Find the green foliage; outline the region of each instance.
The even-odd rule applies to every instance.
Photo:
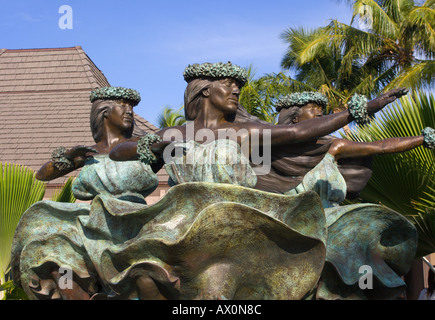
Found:
[[[19,288],[15,286],[12,280],[10,280],[1,285],[0,286],[0,292],[4,291],[5,292],[5,296],[4,300],[29,300],[23,289]]]
[[[184,115],[181,113],[182,107],[178,110],[175,110],[171,108],[167,107],[165,107],[162,114],[158,117],[158,125],[160,129],[162,129],[168,127],[179,126],[183,125],[186,121]]]
[[[333,20],[327,28],[327,32],[331,35],[333,45],[343,50],[344,54],[352,53],[354,61],[361,60],[366,73],[373,76],[374,89],[381,89],[385,91],[399,87],[407,87],[413,89],[432,88],[433,84],[435,44],[435,1],[429,0],[424,2],[409,0],[345,0],[353,8],[353,17],[350,25],[343,24]],[[352,26],[362,20],[366,16],[370,16],[370,23],[365,31]]]
[[[334,45],[329,31],[326,27],[313,30],[307,30],[303,28],[288,28],[281,36],[289,45],[281,64],[283,68],[292,72],[295,74],[295,81],[305,84],[312,89],[309,91],[317,91],[327,96],[329,100],[329,111],[337,108],[342,109],[344,105],[355,92],[364,94],[370,93],[371,86],[367,87],[363,89],[364,84],[372,84],[371,78],[363,72],[364,70],[360,62],[355,60],[351,52],[345,55],[340,47]]]
[[[22,215],[26,209],[36,202],[42,200],[45,190],[45,183],[34,179],[34,172],[30,169],[20,165],[0,163],[0,253],[0,284],[5,283],[5,278],[9,268],[12,242],[15,230]]]
[[[72,186],[74,179],[73,177],[69,177],[67,181],[65,183],[62,188],[58,188],[54,193],[51,199],[53,201],[58,202],[73,203],[77,200],[76,199],[73,194],[72,190]]]
[[[422,257],[428,254],[435,252],[435,208],[427,208],[422,212],[417,212],[417,214],[410,217],[411,220],[417,228],[419,232],[419,238],[418,251],[417,255]]]
[[[252,65],[247,68],[248,72],[248,80],[244,87],[241,90],[239,99],[240,103],[250,114],[255,116],[262,120],[272,123],[276,123],[277,112],[275,110],[275,102],[281,97],[292,92],[307,91],[313,91],[314,89],[308,85],[290,78],[285,73],[281,72],[277,74],[271,73],[255,79],[255,71]]]
[[[418,255],[423,256],[435,251],[435,229],[427,227],[433,225],[433,204],[435,204],[435,151],[420,147],[403,153],[374,156],[373,163],[373,175],[360,196],[363,201],[383,204],[402,214],[415,224],[419,233],[419,242]],[[372,141],[395,137],[418,136],[425,127],[435,127],[435,101],[433,95],[420,92],[415,92],[400,99],[400,103],[395,103],[385,110],[369,125],[356,128],[347,138],[356,141]]]
[[[35,175],[34,171],[24,166],[15,164],[4,164],[0,162],[0,265],[0,299],[24,299],[25,295],[19,288],[15,288],[9,277],[12,241],[17,226],[21,217],[28,208],[35,203],[42,200],[44,196],[46,188],[46,183],[35,179]],[[66,184],[60,189],[56,191],[52,200],[66,202],[76,202],[71,189],[73,178],[69,178]]]
[[[282,67],[295,73],[295,79],[313,87],[318,91],[328,96],[332,108],[342,108],[354,93],[360,93],[372,98],[382,92],[399,87],[405,87],[413,89],[424,88],[432,88],[435,65],[433,59],[435,52],[435,1],[429,0],[420,5],[411,0],[346,0],[345,2],[352,6],[353,18],[349,25],[333,19],[327,26],[312,30],[301,28],[288,28],[281,36],[289,45],[282,62]],[[357,23],[367,18],[370,20],[365,29],[357,27]]]
[[[252,115],[256,116],[262,120],[274,123],[275,114],[271,102],[273,98],[274,93],[271,85],[267,82],[265,76],[254,81],[255,72],[251,64],[247,69],[248,79],[245,85],[241,90],[239,100],[240,104]]]

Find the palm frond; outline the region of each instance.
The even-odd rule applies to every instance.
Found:
[[[431,204],[435,197],[435,151],[419,147],[403,153],[376,156],[373,160],[373,174],[367,185],[360,195],[361,199],[366,202],[380,203],[402,214],[415,223],[419,234],[428,234],[426,229],[421,229],[425,220],[423,209],[428,209],[424,205]],[[423,128],[435,126],[435,100],[432,94],[428,94],[421,92],[413,92],[406,97],[401,98],[399,103],[395,103],[380,113],[378,117],[369,125],[358,127],[349,135],[345,137],[355,141],[375,141],[395,137],[416,136],[420,135]],[[419,253],[427,249],[427,243],[422,242],[419,246]],[[430,236],[435,240],[435,233]],[[431,245],[435,248],[435,241]],[[418,218],[419,214],[424,216]]]
[[[435,252],[435,211],[433,208],[429,208],[422,212],[417,212],[417,214],[410,217],[410,219],[416,227],[418,231],[418,237],[419,241],[417,255],[419,257],[423,257],[432,253]]]
[[[74,203],[76,200],[72,191],[72,185],[74,181],[75,177],[69,177],[68,179],[62,187],[57,189],[54,193],[51,199],[52,201],[70,203]]]
[[[435,71],[435,61],[423,61],[419,63],[406,68],[401,72],[385,87],[385,91],[387,91],[394,88],[405,87],[412,89],[430,89],[434,87]]]
[[[384,38],[378,34],[358,29],[358,28],[348,25],[337,20],[332,20],[325,29],[325,30],[329,35],[331,43],[335,48],[339,48],[344,55],[352,49],[355,56],[359,59],[373,55],[374,52],[378,52],[381,50]]]
[[[354,2],[353,11],[352,24],[356,18],[362,19],[364,16],[368,16],[371,21],[371,29],[376,33],[382,35],[387,38],[396,37],[401,27],[396,23],[400,18],[400,8],[397,6],[398,2],[394,3],[391,1],[389,2],[388,11],[381,4],[383,1],[384,5],[389,1],[362,0],[358,0]]]
[[[159,128],[163,128],[177,126],[183,125],[186,122],[185,117],[181,112],[182,108],[183,110],[183,105],[179,110],[175,110],[171,108],[167,107],[165,107],[163,111],[159,116],[157,120]]]
[[[15,230],[22,215],[26,209],[36,202],[42,200],[45,192],[46,184],[34,178],[34,171],[22,165],[0,163],[0,252],[0,273],[4,276],[7,272],[9,267],[12,241]],[[4,277],[0,281],[5,281]]]
[[[281,63],[282,67],[288,70],[294,70],[303,65],[311,62],[323,52],[330,42],[329,35],[321,28],[311,30],[303,28],[290,28],[281,34],[281,38],[290,45],[284,58]]]
[[[425,55],[427,59],[434,59],[435,39],[435,30],[434,26],[435,16],[435,8],[431,7],[425,3],[423,6],[418,6],[412,9],[409,14],[409,24],[414,28],[418,30],[418,32],[414,32],[416,43],[416,49],[420,55]]]

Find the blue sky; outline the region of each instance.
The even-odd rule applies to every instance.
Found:
[[[280,63],[287,47],[279,35],[289,27],[299,27],[314,28],[326,25],[331,18],[349,24],[351,17],[351,8],[337,0],[249,0],[230,1],[164,0],[155,1],[141,0],[107,1],[93,0],[0,0],[0,48],[16,49],[82,46],[86,53],[103,72],[113,86],[122,86],[136,89],[141,93],[142,101],[135,111],[156,126],[158,116],[165,106],[176,108],[182,107],[185,84],[182,74],[186,66],[193,63],[230,61],[243,67],[253,64],[257,77],[267,73],[281,71]],[[71,30],[59,28],[59,19],[64,15],[58,11],[63,4],[72,7],[73,26]]]

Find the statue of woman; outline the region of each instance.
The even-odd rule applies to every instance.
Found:
[[[425,128],[420,136],[410,137],[391,138],[372,142],[357,142],[330,136],[322,137],[314,142],[314,140],[304,145],[305,149],[299,150],[299,155],[296,150],[292,150],[292,154],[281,158],[275,157],[277,164],[273,163],[272,166],[280,171],[282,176],[292,177],[292,181],[295,176],[301,177],[298,180],[301,184],[304,179],[307,184],[307,174],[322,161],[326,161],[325,157],[334,162],[334,166],[337,166],[346,183],[344,194],[330,203],[324,203],[325,208],[337,205],[343,201],[349,187],[354,187],[353,193],[355,194],[360,191],[364,187],[371,175],[371,171],[365,176],[361,170],[356,174],[350,175],[346,169],[349,164],[348,159],[356,166],[356,161],[360,160],[361,163],[371,163],[371,156],[393,153],[398,153],[407,151],[420,146],[424,146],[430,148],[434,148],[434,130],[431,128]],[[327,97],[317,92],[303,92],[291,94],[280,99],[276,104],[276,108],[279,113],[278,120],[278,124],[294,124],[314,118],[323,117],[328,101]],[[294,181],[292,184],[289,177],[288,190],[295,188]],[[297,167],[297,157],[302,157],[305,163],[301,163]],[[355,190],[354,185],[358,185],[360,190]],[[310,162],[306,160],[311,156]],[[301,185],[297,186],[300,190]],[[311,167],[306,164],[310,163]]]
[[[309,170],[303,169],[296,173],[303,176],[301,183],[283,194],[293,195],[314,190],[320,197],[324,206],[328,230],[328,246],[325,270],[322,276],[317,296],[332,299],[338,296],[363,296],[362,291],[345,285],[357,281],[354,262],[364,260],[360,255],[365,255],[370,263],[365,263],[375,270],[384,270],[376,275],[380,285],[391,289],[381,291],[384,298],[390,295],[394,296],[404,285],[399,278],[395,276],[390,267],[404,275],[413,258],[411,254],[415,245],[412,235],[414,231],[404,217],[388,208],[375,204],[357,204],[340,206],[347,193],[347,181],[337,162],[343,159],[360,159],[384,154],[404,152],[420,146],[424,146],[431,149],[435,148],[435,131],[431,128],[425,128],[420,136],[393,138],[370,142],[358,142],[337,138],[324,138],[311,143],[311,155],[317,149],[315,166]],[[315,92],[292,93],[280,99],[276,105],[279,114],[278,123],[297,123],[322,116],[327,105],[327,97]],[[285,160],[293,163],[290,155],[281,159],[280,166],[284,169]],[[362,226],[359,231],[355,241],[354,229],[357,224]],[[342,251],[343,246],[355,248],[350,252]],[[361,184],[366,184],[367,177],[360,176]],[[295,168],[294,164],[287,169],[287,175]],[[402,248],[401,254],[394,253],[398,248]],[[383,298],[375,295],[373,290],[372,297]],[[396,240],[389,243],[388,238]],[[305,157],[309,156],[305,149]],[[356,175],[352,179],[359,179]]]
[[[84,243],[79,240],[80,229],[78,223],[86,224],[91,207],[85,203],[70,204],[42,201],[35,205],[26,212],[17,228],[13,249],[12,270],[14,280],[23,286],[30,298],[39,298],[88,299],[97,292],[101,284],[98,280],[98,272],[90,263],[91,259]],[[133,109],[141,100],[139,93],[135,90],[119,87],[105,87],[94,90],[90,97],[92,104],[90,115],[90,123],[95,145],[91,146],[77,146],[67,150],[62,147],[55,150],[50,161],[43,165],[36,175],[37,180],[49,181],[81,168],[81,172],[73,184],[73,193],[78,200],[92,200],[98,195],[145,205],[144,198],[155,190],[158,184],[158,179],[150,164],[138,161],[124,162],[115,162],[109,159],[108,154],[113,147],[132,138],[134,129]],[[59,269],[66,266],[75,273],[74,279],[71,283],[71,287],[67,291],[57,284],[61,276]],[[46,250],[38,247],[40,255],[29,254],[29,249],[39,241],[46,243],[57,241],[58,247],[51,252],[49,243]],[[151,142],[158,142],[157,136],[145,135]],[[41,268],[37,271],[31,268],[36,265]],[[143,278],[142,282],[148,281]]]

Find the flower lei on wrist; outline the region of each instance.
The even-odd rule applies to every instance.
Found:
[[[434,149],[435,147],[435,131],[434,129],[430,127],[426,127],[426,128],[422,130],[423,140],[423,146],[429,149]]]
[[[56,168],[61,171],[74,168],[74,162],[66,157],[65,155],[66,151],[66,147],[57,147],[52,153],[51,160]]]
[[[363,95],[357,94],[355,94],[350,100],[348,104],[348,109],[354,120],[358,125],[364,125],[370,123],[371,119],[367,110],[367,99],[368,98]]]
[[[155,143],[161,141],[161,139],[158,135],[152,134],[147,133],[147,134],[143,136],[138,140],[137,147],[137,153],[139,157],[139,160],[144,163],[149,165],[153,163],[157,162],[157,158],[152,152],[150,149],[150,146]]]

